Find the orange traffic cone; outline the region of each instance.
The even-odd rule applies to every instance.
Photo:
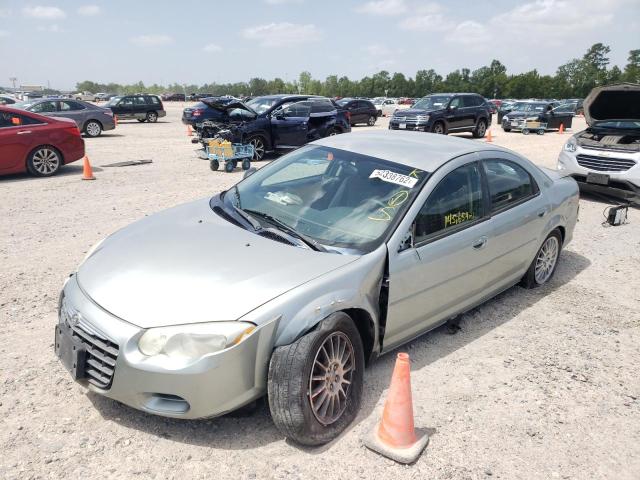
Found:
[[[484,140],[488,143],[492,143],[492,135],[491,130],[488,130],[486,136],[486,140]]]
[[[96,179],[94,175],[93,176],[92,168],[90,164],[88,156],[84,155],[83,170],[83,175],[82,179],[85,180],[94,180]]]
[[[409,355],[405,353],[399,353],[397,358],[384,408],[382,419],[365,440],[365,446],[372,450],[400,463],[408,464],[416,461],[428,443],[429,437],[425,434],[417,435],[414,426],[412,398],[410,379],[410,368]]]
[[[192,136],[192,129],[191,125],[187,125],[187,136]]]
[[[561,123],[558,131],[558,134],[563,134],[564,132],[564,125],[565,124]]]
[[[114,115],[114,126],[117,127],[118,123],[118,119],[117,115]]]

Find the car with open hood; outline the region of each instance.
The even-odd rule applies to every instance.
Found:
[[[565,144],[559,155],[557,168],[570,175],[578,181],[581,189],[615,196],[629,201],[640,207],[640,84],[624,83],[594,88],[583,102],[584,116],[589,128],[572,136]]]
[[[338,134],[350,132],[350,113],[335,104],[326,97],[306,95],[270,95],[253,98],[246,103],[236,99],[231,100],[215,98],[202,100],[203,104],[217,113],[216,117],[195,124],[199,140],[205,146],[209,139],[218,137],[237,143],[251,144],[254,148],[254,160],[261,160],[268,151],[285,151],[297,148],[317,139]]]
[[[55,333],[55,352],[74,378],[94,392],[146,412],[169,417],[191,419],[223,415],[266,395],[274,423],[285,435],[303,444],[316,445],[334,440],[357,416],[362,398],[365,364],[517,284],[532,288],[551,281],[562,247],[570,242],[577,219],[579,189],[573,179],[540,169],[517,153],[487,143],[437,135],[382,130],[326,137],[282,156],[221,193],[148,216],[112,234],[92,248],[62,289]]]

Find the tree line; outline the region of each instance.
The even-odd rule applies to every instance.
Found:
[[[330,75],[324,80],[314,79],[308,71],[302,72],[295,81],[286,81],[281,78],[267,79],[255,77],[246,82],[226,83],[212,83],[201,85],[183,85],[175,83],[166,86],[157,84],[146,85],[142,82],[126,85],[88,81],[79,82],[76,86],[78,91],[103,92],[125,94],[144,92],[158,94],[169,92],[182,93],[206,93],[215,95],[252,96],[276,93],[298,93],[322,95],[330,97],[421,97],[430,93],[447,92],[476,92],[488,98],[584,98],[593,87],[622,81],[640,84],[640,49],[629,51],[628,62],[623,71],[616,65],[609,67],[610,47],[601,43],[596,43],[590,47],[582,57],[573,59],[558,68],[555,75],[541,75],[536,69],[518,74],[508,74],[505,66],[498,60],[494,60],[488,65],[472,71],[467,68],[458,69],[443,77],[432,69],[422,69],[417,71],[414,77],[407,77],[401,73],[393,73],[383,70],[371,76],[366,76],[359,80],[351,80],[346,76]]]

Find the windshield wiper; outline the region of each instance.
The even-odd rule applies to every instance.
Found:
[[[298,232],[288,225],[277,218],[263,212],[247,209],[241,211],[264,219],[289,235],[298,239],[314,250],[324,252],[328,251],[324,246],[307,236]]]

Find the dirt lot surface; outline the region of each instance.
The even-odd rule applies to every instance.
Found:
[[[148,214],[225,189],[241,178],[241,173],[210,172],[207,162],[196,159],[179,117],[183,104],[168,105],[168,116],[155,124],[121,123],[113,133],[85,141],[97,181],[81,181],[82,164],[69,165],[55,178],[37,179],[24,175],[0,178],[0,356],[0,479],[56,478],[191,478],[536,479],[639,479],[640,470],[640,210],[631,210],[629,226],[602,227],[604,202],[583,199],[574,239],[563,253],[553,282],[532,292],[516,287],[462,317],[460,332],[450,336],[443,327],[405,346],[411,357],[416,424],[432,433],[428,448],[416,464],[402,467],[363,448],[361,439],[381,413],[395,355],[386,355],[366,371],[364,402],[360,416],[342,437],[321,449],[306,449],[287,442],[276,430],[264,403],[251,416],[231,416],[205,421],[179,421],[148,415],[91,393],[73,382],[54,355],[52,342],[58,295],[64,280],[82,260],[88,249],[102,237]],[[541,165],[553,167],[566,135],[550,133],[543,136],[506,133],[493,125],[494,142],[516,150]],[[118,168],[102,167],[108,163],[152,158],[153,164]],[[574,131],[585,124],[577,118]],[[387,128],[384,118],[375,128]]]

